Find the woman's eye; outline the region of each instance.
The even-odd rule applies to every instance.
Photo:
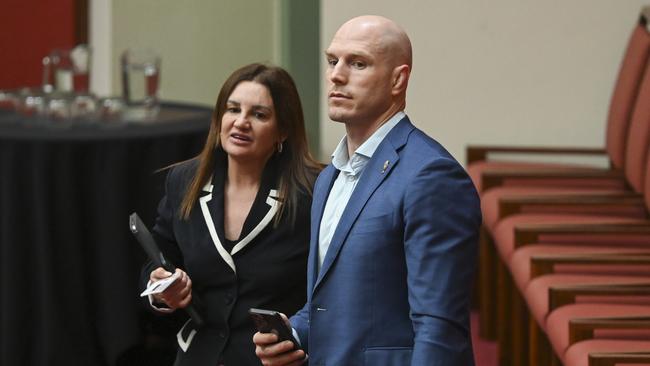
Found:
[[[256,112],[255,114],[254,112],[254,116],[258,119],[262,119],[261,120],[266,119],[266,114],[258,112]]]
[[[230,107],[226,109],[227,112],[232,113],[237,113],[239,112],[239,108],[235,107]]]

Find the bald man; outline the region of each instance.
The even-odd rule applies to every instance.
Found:
[[[411,44],[404,30],[391,20],[377,16],[361,16],[346,22],[336,33],[325,53],[327,58],[328,113],[331,120],[345,124],[346,134],[333,153],[332,162],[320,175],[315,185],[311,217],[311,244],[308,265],[308,300],[304,308],[290,319],[290,324],[299,339],[303,350],[293,350],[291,342],[278,342],[274,334],[257,333],[254,337],[257,354],[265,365],[361,365],[461,366],[474,364],[469,326],[469,296],[476,263],[478,232],[481,221],[478,197],[465,171],[443,147],[414,126],[404,112],[407,86],[412,66]]]

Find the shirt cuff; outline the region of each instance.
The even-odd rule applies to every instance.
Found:
[[[294,339],[295,338],[299,345],[300,346],[302,347],[301,340],[300,342],[300,337],[298,335],[297,331],[293,327],[291,328]]]

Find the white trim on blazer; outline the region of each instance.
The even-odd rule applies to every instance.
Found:
[[[212,240],[218,252],[223,259],[236,274],[236,268],[232,256],[243,249],[249,243],[271,222],[279,207],[280,203],[277,196],[277,190],[271,189],[265,202],[271,207],[263,218],[253,230],[244,238],[235,245],[230,253],[225,249],[220,241],[216,231],[215,226],[209,211],[207,204],[212,198],[212,192],[213,186],[210,179],[203,188],[204,191],[209,192],[209,194],[199,199],[201,209]]]

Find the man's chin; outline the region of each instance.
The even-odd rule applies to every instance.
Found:
[[[330,111],[329,113],[328,111],[328,116],[331,121],[344,123],[345,122],[348,120],[347,115],[344,113],[342,113],[334,111]]]

